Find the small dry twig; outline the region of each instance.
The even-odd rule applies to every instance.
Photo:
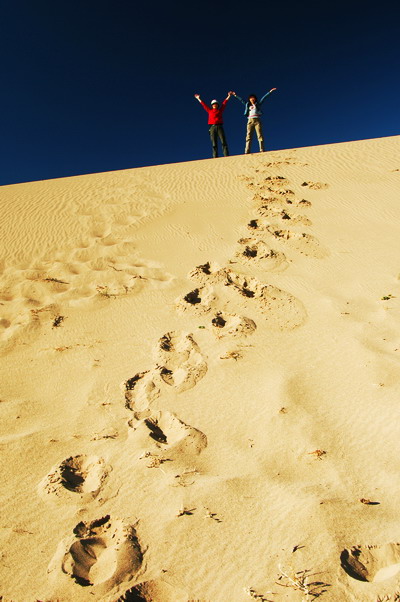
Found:
[[[309,569],[295,572],[292,577],[288,574],[279,566],[279,570],[281,574],[278,578],[277,585],[279,585],[301,591],[306,596],[305,600],[313,600],[323,594],[330,585],[321,581],[309,581],[320,573],[311,573]],[[285,580],[285,582],[279,583],[280,580]]]
[[[186,515],[193,515],[194,511],[197,509],[195,508],[189,509],[185,507],[183,507],[177,514],[176,516],[178,517]]]
[[[205,519],[206,518],[208,518],[220,523],[221,521],[222,523],[222,519],[219,518],[217,514],[210,511],[211,510],[206,509]]]
[[[220,356],[220,359],[233,359],[236,361],[242,358],[242,354],[238,351],[230,351],[225,354],[226,355]]]
[[[321,459],[322,457],[323,456],[327,454],[327,452],[323,450],[319,449],[316,450],[312,452],[311,453],[310,451],[308,455],[314,455],[316,458]]]
[[[43,282],[52,282],[62,284],[70,284],[69,282],[63,281],[56,278],[49,277],[47,278],[42,279]]]

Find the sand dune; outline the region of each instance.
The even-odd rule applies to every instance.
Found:
[[[2,224],[0,263],[1,446],[2,450],[0,597],[4,602],[65,601],[244,602],[248,600],[315,600],[361,602],[395,600],[400,588],[399,452],[400,334],[399,234],[400,140],[394,137],[106,173],[1,187]]]

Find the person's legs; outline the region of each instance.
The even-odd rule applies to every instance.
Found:
[[[224,156],[229,156],[229,152],[225,135],[223,126],[221,125],[218,126],[218,134],[222,145]]]
[[[253,135],[254,129],[254,121],[253,119],[249,119],[247,123],[246,141],[245,152],[246,154],[250,153],[251,143]]]
[[[259,144],[260,152],[264,152],[264,141],[262,129],[262,124],[260,119],[253,120],[257,123],[254,124]]]
[[[217,134],[218,136],[217,126],[213,125],[211,125],[209,129],[213,152],[213,158],[217,158],[218,156],[218,148],[217,139],[218,141]]]

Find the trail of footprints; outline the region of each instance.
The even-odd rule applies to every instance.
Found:
[[[172,389],[176,394],[180,394],[195,386],[207,373],[207,363],[192,335],[186,333],[171,331],[161,337],[154,348],[154,361],[152,367],[147,371],[136,374],[123,383],[126,407],[131,413],[132,418],[127,421],[128,441],[138,450],[145,450],[141,457],[149,458],[148,467],[156,467],[167,459],[173,462],[172,472],[178,472],[179,482],[185,485],[190,484],[186,467],[182,470],[182,456],[194,466],[196,457],[207,445],[207,436],[194,427],[185,423],[172,413],[165,410],[152,410],[151,405],[165,389]],[[79,522],[71,534],[60,542],[48,568],[49,578],[56,581],[61,572],[64,578],[71,578],[78,586],[89,588],[97,597],[107,593],[117,586],[131,588],[141,573],[144,551],[137,534],[136,526],[106,514],[90,522]],[[82,455],[70,456],[51,469],[38,485],[38,493],[44,500],[58,504],[75,503],[81,507],[90,504],[100,493],[112,470],[102,457]]]
[[[138,256],[136,246],[131,237],[131,226],[138,220],[128,215],[123,216],[116,199],[107,204],[105,214],[100,216],[82,214],[80,218],[89,220],[86,237],[76,243],[75,247],[58,251],[45,255],[29,264],[18,266],[0,266],[0,346],[7,348],[24,330],[36,328],[43,323],[49,323],[69,306],[92,301],[96,298],[114,298],[138,293],[146,283],[159,287],[170,281],[171,277],[153,262],[144,260]]]
[[[194,387],[207,374],[207,362],[192,334],[178,331],[171,331],[164,334],[155,345],[152,364],[144,371],[135,373],[122,384],[125,406],[132,416],[127,423],[129,441],[139,450],[146,450],[144,457],[149,457],[152,467],[166,458],[178,462],[181,456],[195,458],[207,445],[206,435],[167,410],[153,410],[152,406],[165,390],[180,395]],[[254,320],[228,310],[228,300],[237,298],[249,308],[255,303],[267,324],[274,328],[294,328],[304,322],[306,313],[302,303],[292,295],[274,286],[259,282],[256,278],[242,275],[228,267],[221,267],[211,261],[192,269],[189,277],[198,286],[176,301],[176,311],[182,312],[190,311],[199,314],[210,314],[210,328],[217,338],[242,338],[252,335],[257,328]],[[138,580],[143,558],[143,553],[135,527],[108,515],[87,523],[79,522],[72,534],[61,541],[49,566],[49,576],[61,573],[68,578],[72,578],[78,586],[94,588],[97,594],[111,590],[116,584],[130,586]],[[296,203],[285,178],[267,178],[267,184],[257,184],[251,181],[248,186],[256,189],[255,198],[260,201],[256,219],[247,227],[252,235],[237,241],[240,246],[234,261],[257,263],[266,270],[278,272],[288,268],[288,262],[283,251],[273,249],[260,233],[270,232],[272,237],[279,226],[272,226],[271,233],[267,228],[270,224],[269,219],[279,224],[291,219],[293,224],[311,225],[307,217],[286,208],[309,206],[307,201]],[[96,499],[112,471],[103,458],[97,456],[75,455],[54,466],[38,485],[38,493],[43,499],[60,503],[90,504]],[[105,257],[97,257],[91,268],[102,270],[109,260]],[[96,231],[95,235],[105,235],[104,246],[113,245],[114,241],[109,233]],[[76,255],[79,260],[88,261],[90,254],[83,249]],[[275,191],[275,197],[265,196],[265,186]],[[64,291],[67,284],[55,283]],[[311,248],[310,242],[306,241],[303,248]],[[257,230],[257,239],[253,234],[252,230]]]
[[[154,346],[153,361],[147,370],[135,374],[122,383],[125,406],[131,417],[127,420],[128,440],[150,460],[149,466],[156,466],[165,459],[174,460],[178,466],[181,457],[191,457],[195,467],[195,457],[207,447],[206,435],[167,410],[153,410],[152,406],[167,389],[179,395],[194,387],[207,374],[207,362],[191,333],[172,331],[163,335]],[[60,542],[48,570],[50,579],[62,574],[76,583],[78,587],[86,587],[97,596],[107,594],[117,586],[127,589],[121,599],[153,600],[151,592],[158,592],[159,582],[141,580],[144,550],[137,533],[137,524],[131,525],[118,518],[107,515],[88,522],[79,522],[71,534]],[[256,308],[269,327],[283,330],[299,327],[306,320],[306,311],[300,300],[275,286],[259,282],[257,278],[241,274],[228,267],[222,267],[210,261],[194,268],[187,277],[195,283],[195,288],[176,300],[175,310],[210,317],[210,331],[218,338],[242,338],[252,335],[257,327],[254,320],[228,309],[239,298],[243,307]],[[288,180],[281,176],[264,176],[264,170],[257,169],[255,178],[244,177],[256,203],[256,214],[247,226],[249,235],[240,239],[233,261],[257,266],[265,271],[278,273],[288,268],[289,264],[283,249],[271,247],[274,242],[315,258],[324,258],[327,252],[312,234],[297,229],[311,226],[311,221],[300,212],[310,206],[310,201],[297,200]],[[97,497],[113,470],[102,457],[77,455],[68,458],[52,468],[38,485],[38,493],[43,499],[60,503],[90,504]],[[381,547],[357,546],[341,552],[341,565],[352,578],[367,581],[377,581],[389,578],[400,570],[400,544],[389,544]],[[324,184],[305,182],[304,186],[317,190],[327,188]],[[267,168],[291,164],[291,159],[266,164]],[[98,269],[104,265],[99,258]]]
[[[281,330],[293,329],[303,324],[307,316],[306,310],[301,301],[289,293],[273,285],[261,282],[255,277],[241,274],[230,267],[235,263],[245,266],[254,266],[261,270],[271,273],[278,273],[287,269],[290,264],[286,254],[286,249],[299,252],[309,257],[321,259],[327,256],[328,252],[313,235],[303,229],[312,226],[310,219],[302,211],[312,205],[307,199],[296,200],[296,194],[290,187],[290,182],[286,177],[278,175],[267,175],[271,170],[255,169],[256,176],[240,176],[253,193],[253,200],[256,206],[254,218],[247,225],[248,234],[238,240],[238,248],[228,267],[222,267],[210,261],[193,269],[188,277],[196,282],[197,286],[176,301],[176,309],[181,312],[190,311],[198,315],[211,314],[211,324],[214,334],[218,337],[227,336],[241,336],[251,334],[256,328],[255,323],[247,317],[234,314],[227,309],[234,303],[234,296],[240,295],[242,303],[249,311],[255,309],[262,314],[263,322],[270,328]],[[266,164],[267,168],[293,164],[293,159]],[[317,190],[327,188],[326,184],[307,182],[308,187]],[[248,327],[249,319],[252,323],[252,328]]]

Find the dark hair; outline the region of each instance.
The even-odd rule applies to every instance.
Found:
[[[250,98],[253,98],[251,97],[255,98],[255,102],[259,101],[258,100],[256,95],[254,94],[250,94],[248,98],[248,101],[250,101]]]

